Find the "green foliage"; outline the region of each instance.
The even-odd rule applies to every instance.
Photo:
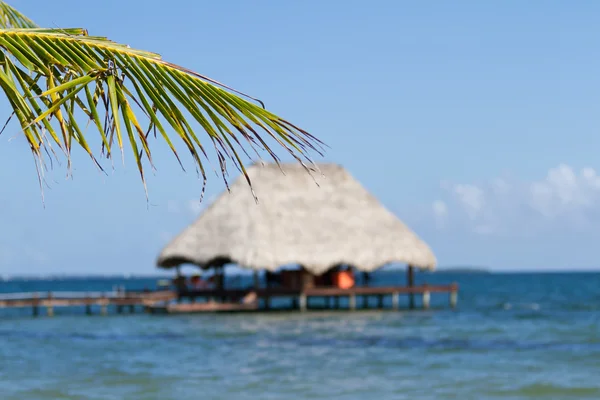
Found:
[[[45,157],[58,158],[55,147],[66,156],[70,170],[73,145],[81,147],[101,170],[100,155],[111,159],[117,147],[123,158],[124,144],[128,142],[144,185],[144,161],[153,166],[150,142],[151,136],[162,137],[181,164],[173,138],[178,136],[191,155],[203,180],[203,193],[206,180],[205,161],[209,159],[206,146],[209,139],[215,150],[222,176],[226,182],[228,160],[242,171],[250,184],[240,152],[250,158],[246,146],[260,157],[259,151],[265,151],[277,162],[277,157],[268,140],[287,151],[300,162],[310,161],[309,152],[321,154],[322,144],[318,139],[289,122],[266,110],[259,101],[188,69],[162,60],[158,54],[134,49],[99,36],[90,36],[85,29],[42,29],[9,5],[0,0],[0,83],[36,159],[39,173],[45,169]],[[99,131],[100,152],[92,150],[82,119]],[[200,137],[192,122],[206,134]]]

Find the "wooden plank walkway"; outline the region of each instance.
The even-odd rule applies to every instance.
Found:
[[[370,309],[367,298],[374,297],[378,299],[377,308],[384,309],[384,296],[391,297],[391,309],[400,309],[400,296],[406,296],[410,299],[409,308],[414,308],[414,296],[418,295],[422,297],[422,307],[426,309],[430,308],[431,294],[449,293],[449,305],[453,308],[457,306],[458,284],[430,285],[410,286],[358,287],[347,289],[328,287],[315,287],[302,290],[278,287],[253,289],[249,288],[245,289],[206,290],[177,292],[168,290],[147,292],[62,292],[36,293],[10,293],[0,294],[0,309],[13,308],[31,308],[34,316],[38,316],[42,307],[48,316],[53,316],[55,307],[85,307],[86,314],[92,314],[92,306],[100,306],[100,313],[104,315],[108,313],[108,306],[115,306],[118,313],[123,312],[124,307],[128,307],[131,313],[138,306],[151,313],[187,313],[265,311],[273,310],[271,303],[274,298],[292,298],[292,305],[285,310],[296,310],[305,311],[310,308],[309,299],[314,298],[325,299],[325,309],[340,309],[340,298],[347,298],[347,310]],[[256,300],[249,303],[242,301],[250,295],[255,296]],[[205,302],[197,302],[197,299],[205,299]],[[359,305],[358,298],[362,299]]]
[[[118,312],[122,312],[123,307],[129,307],[131,312],[135,306],[141,306],[146,308],[161,302],[171,301],[177,298],[176,292],[171,291],[156,291],[152,292],[50,292],[42,293],[38,292],[10,293],[0,294],[0,309],[5,308],[31,308],[34,315],[39,315],[39,308],[45,308],[47,315],[53,316],[55,307],[65,307],[82,306],[86,308],[86,313],[91,315],[91,306],[101,306],[101,314],[107,314],[107,306],[116,306]]]
[[[263,301],[262,307],[257,306],[253,309],[266,311],[271,309],[271,300],[275,298],[293,298],[292,306],[288,308],[304,311],[310,308],[309,298],[326,298],[326,309],[339,309],[339,298],[346,298],[348,302],[347,310],[355,310],[359,308],[357,298],[362,298],[362,309],[366,309],[367,299],[374,296],[378,298],[378,308],[383,308],[384,296],[391,297],[393,309],[400,309],[400,296],[405,295],[410,299],[409,308],[414,308],[414,296],[419,294],[422,298],[422,306],[425,310],[430,308],[432,294],[449,293],[449,305],[453,308],[457,307],[458,295],[458,285],[454,283],[449,285],[390,286],[378,287],[357,287],[346,289],[327,287],[315,287],[302,290],[278,287],[270,288],[248,289],[210,290],[184,291],[179,293],[177,301],[190,300],[192,305],[182,304],[178,306],[149,306],[149,311],[173,313],[247,311],[248,307],[240,305],[240,300],[251,293],[255,293],[258,299]],[[216,306],[209,306],[204,303],[193,305],[196,299],[220,299]],[[333,300],[333,307],[329,300]]]

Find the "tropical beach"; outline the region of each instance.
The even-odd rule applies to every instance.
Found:
[[[107,0],[90,8],[75,0],[63,0],[60,5],[0,0],[0,114],[7,118],[0,131],[0,223],[0,399],[371,399],[600,399],[600,267],[595,249],[600,229],[600,125],[597,119],[600,95],[597,17],[600,3],[503,2],[408,3],[389,0],[310,3],[265,1],[261,2],[127,2]]]

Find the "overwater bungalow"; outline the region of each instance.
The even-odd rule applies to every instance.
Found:
[[[414,269],[435,270],[436,258],[429,246],[372,195],[344,168],[335,164],[318,164],[319,171],[308,172],[302,165],[295,163],[275,164],[253,164],[247,171],[258,200],[248,188],[245,178],[241,176],[202,213],[199,218],[171,241],[160,253],[157,263],[160,268],[177,269],[179,299],[193,300],[169,306],[168,311],[201,311],[273,309],[272,300],[279,298],[290,299],[289,308],[304,310],[311,307],[311,298],[325,299],[328,307],[352,309],[365,308],[367,297],[377,297],[382,308],[384,296],[392,296],[392,307],[400,308],[400,295],[407,295],[409,309],[415,306],[414,295],[421,295],[424,308],[429,307],[430,293],[443,292],[450,294],[450,305],[456,305],[456,284],[431,286],[414,284]],[[391,263],[407,264],[406,284],[378,286],[366,284],[370,273]],[[204,270],[213,270],[213,287],[196,289],[184,286],[179,266],[190,263]],[[225,286],[224,267],[230,263],[254,271],[254,280],[245,288],[229,288]],[[281,267],[291,265],[297,268],[281,270]],[[359,273],[362,284],[357,284]]]

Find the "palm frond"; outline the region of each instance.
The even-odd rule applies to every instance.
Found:
[[[36,28],[37,26],[34,22],[9,5],[2,1],[0,4],[0,28]]]
[[[181,160],[171,136],[179,137],[195,161],[198,171],[203,177],[202,193],[206,182],[204,162],[208,159],[206,138],[215,149],[223,179],[227,182],[227,164],[229,160],[243,173],[251,187],[240,153],[248,155],[247,146],[260,157],[259,150],[266,151],[276,162],[280,160],[266,140],[272,140],[298,160],[311,162],[310,152],[321,153],[323,143],[307,132],[261,107],[256,100],[186,68],[164,61],[158,54],[134,49],[99,36],[89,36],[85,29],[49,29],[28,27],[0,29],[0,86],[6,95],[36,158],[40,161],[57,146],[66,156],[70,166],[73,143],[83,148],[101,169],[96,153],[92,150],[78,118],[84,118],[98,129],[102,155],[111,158],[117,146],[123,156],[124,143],[129,143],[144,185],[144,158],[152,165],[152,157],[149,142],[151,132],[162,137],[176,157]],[[10,24],[27,24],[28,20],[9,7]],[[192,121],[208,135],[200,138],[192,125]],[[2,10],[9,6],[0,1]]]

